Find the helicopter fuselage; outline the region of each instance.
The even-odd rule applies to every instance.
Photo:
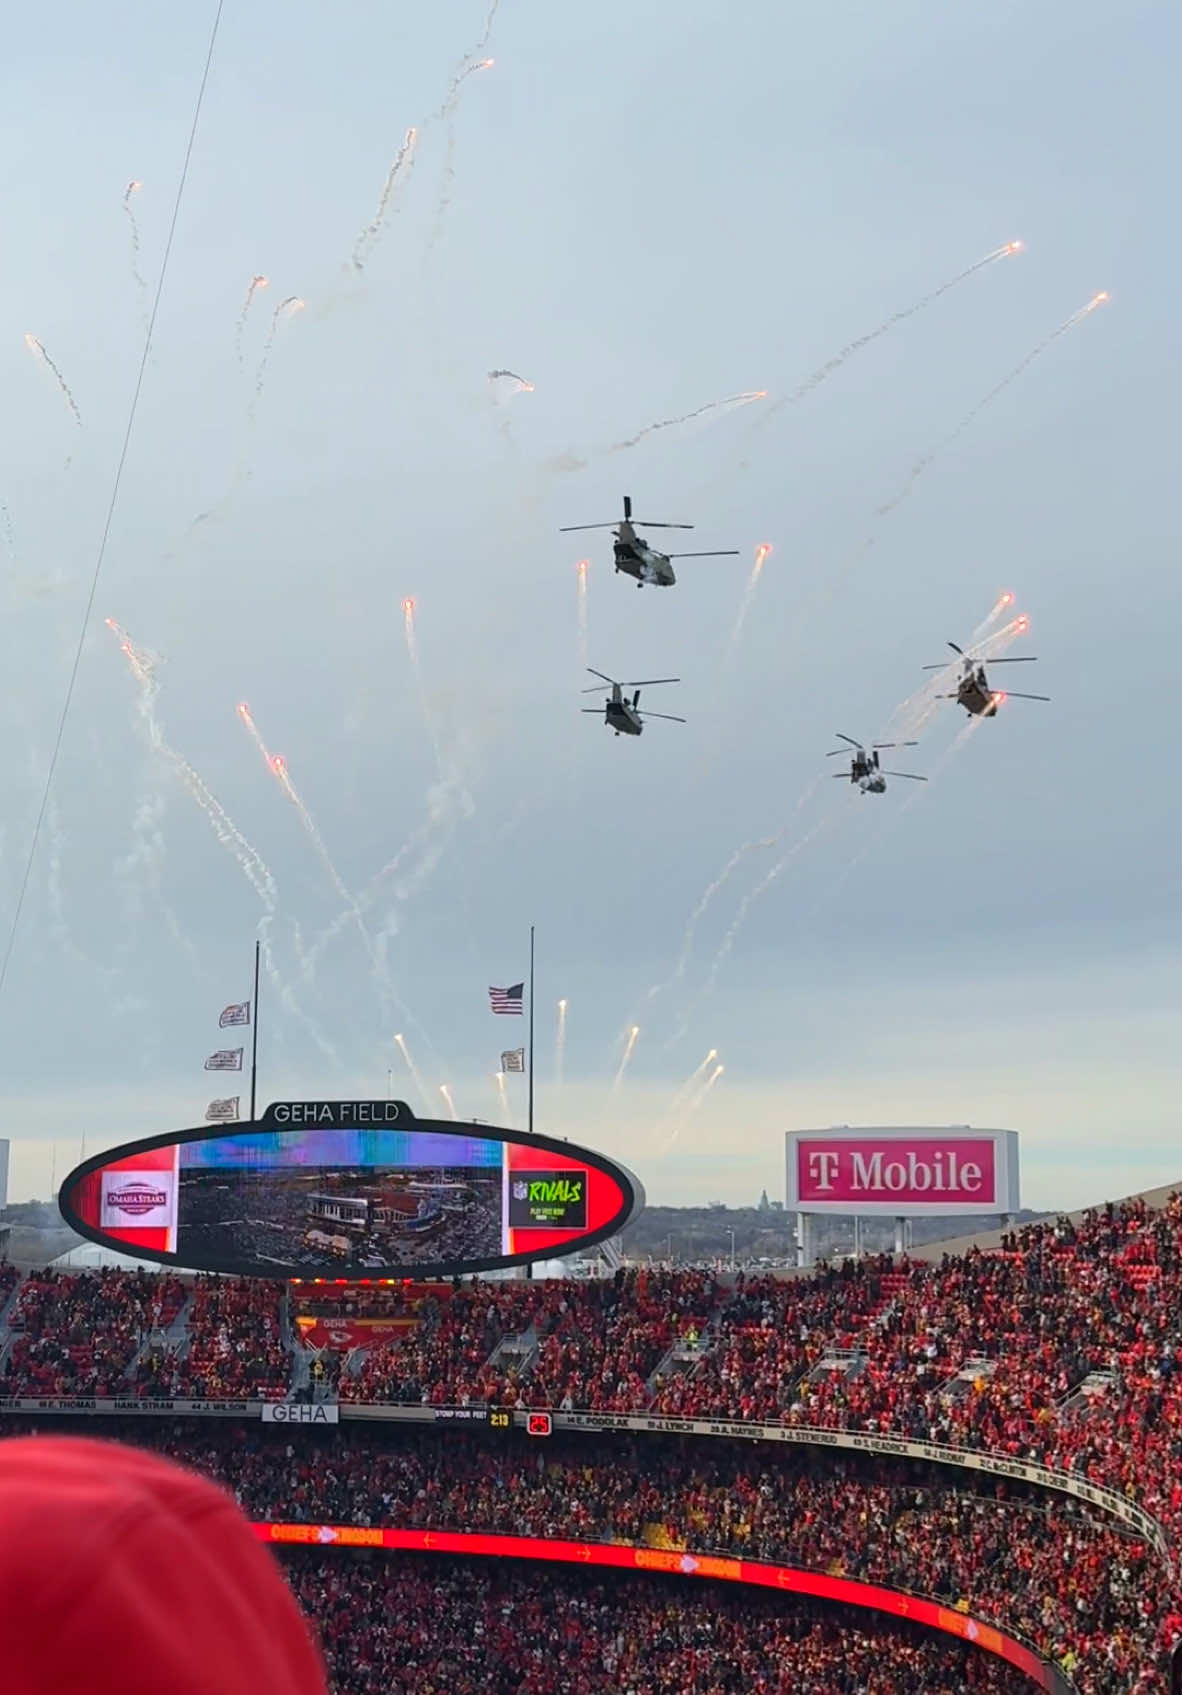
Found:
[[[989,687],[983,667],[976,667],[962,676],[957,686],[956,701],[972,716],[995,717],[1003,696]]]
[[[639,736],[643,731],[643,724],[637,711],[625,700],[610,699],[605,704],[605,721],[617,736],[621,734]]]
[[[636,535],[629,524],[619,526],[614,544],[615,569],[636,579],[639,588],[647,584],[651,586],[674,586],[676,578],[669,556],[651,547],[643,538]]]

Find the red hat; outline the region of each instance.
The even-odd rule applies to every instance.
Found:
[[[110,1442],[75,1438],[26,1437],[0,1441],[0,1687],[5,1695],[325,1695],[325,1675],[307,1626],[271,1554],[257,1540],[231,1497],[206,1479],[154,1454]]]

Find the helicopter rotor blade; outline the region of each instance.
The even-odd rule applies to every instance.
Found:
[[[900,743],[876,743],[872,745],[874,750],[920,745],[914,739]]]
[[[580,709],[581,713],[594,715],[598,717],[602,708],[583,708],[585,709]]]
[[[630,495],[625,494],[623,497],[623,508],[625,521],[630,521],[632,516],[632,500]]]
[[[636,526],[642,526],[647,529],[652,528],[674,528],[691,529],[695,527],[693,524],[677,523],[643,520],[635,520]]]
[[[613,520],[608,522],[576,526],[568,526],[560,527],[558,533],[573,533],[577,531],[584,531],[605,528],[617,528],[621,520]]]
[[[667,678],[663,679],[647,679],[631,680],[621,685],[625,687],[633,687],[652,686],[657,684],[672,683],[680,682],[680,678]]]
[[[955,652],[963,656],[965,651],[956,643],[950,641],[946,644]]]
[[[614,685],[616,681],[605,674],[600,672],[594,668],[590,667],[585,667],[588,673],[595,675],[610,684]]]
[[[689,552],[672,554],[667,557],[680,559],[688,558],[737,556],[741,550],[734,549],[730,550],[712,550],[700,552]]]
[[[1008,656],[993,658],[984,657],[980,662],[989,667],[1001,663],[1035,662],[1037,656],[1023,655],[1025,656]]]
[[[1011,691],[1004,691],[1003,699],[1011,699],[1015,698],[1045,702],[1050,702],[1051,698],[1032,694],[1027,694]]]
[[[910,780],[927,781],[928,777],[915,774],[883,770],[880,775],[896,778],[905,778]]]
[[[657,718],[684,724],[688,721],[683,718],[672,715],[650,712],[646,712],[636,714],[643,720],[650,718]]]
[[[840,732],[835,732],[836,738],[846,742],[851,746],[863,752],[862,744]]]

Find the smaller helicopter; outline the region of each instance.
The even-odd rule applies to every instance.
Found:
[[[957,701],[970,715],[990,718],[996,716],[999,707],[1008,697],[1048,702],[1051,698],[1038,695],[997,691],[991,689],[987,680],[985,665],[977,658],[967,654],[955,643],[949,641],[948,646],[962,658],[962,673],[955,693],[942,697]],[[1035,656],[1025,655],[990,659],[988,664],[1035,662]],[[923,668],[929,670],[943,670],[943,665],[930,665]]]
[[[858,785],[862,794],[872,793],[879,794],[886,792],[886,776],[905,778],[910,780],[927,781],[926,777],[915,774],[891,771],[883,771],[880,767],[879,750],[918,745],[917,741],[906,741],[902,743],[874,744],[870,751],[861,744],[838,732],[837,737],[854,749],[853,756],[846,755],[844,749],[832,750],[826,757],[844,756],[850,758],[849,783]],[[833,774],[837,780],[847,780],[846,772],[838,772]]]
[[[642,714],[638,709],[641,687],[677,682],[681,679],[647,679],[637,682],[621,683],[588,666],[588,672],[601,678],[610,687],[610,697],[604,704],[604,722],[618,735],[622,734],[638,736],[642,733],[644,720],[651,717],[682,723],[687,720],[671,715],[648,712]],[[622,692],[627,687],[635,690],[630,701]],[[604,692],[600,686],[581,691],[585,693]],[[599,708],[583,708],[581,712],[598,714]]]
[[[614,554],[615,570],[636,578],[638,589],[648,583],[655,586],[673,586],[677,579],[670,561],[675,558],[713,557],[737,555],[738,549],[694,553],[666,554],[649,546],[645,539],[637,534],[633,526],[631,496],[624,495],[624,516],[621,522],[565,527],[559,533],[602,528],[615,529]],[[650,527],[691,529],[694,525],[652,522]]]

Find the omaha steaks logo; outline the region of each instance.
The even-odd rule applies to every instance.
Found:
[[[146,1182],[131,1181],[120,1188],[106,1191],[106,1205],[130,1216],[142,1216],[156,1209],[167,1207],[168,1194]]]

